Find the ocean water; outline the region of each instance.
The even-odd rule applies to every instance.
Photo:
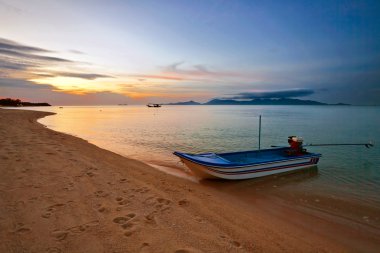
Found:
[[[348,106],[164,106],[160,108],[153,108],[132,106],[102,106],[80,107],[72,106],[44,108],[29,108],[58,113],[56,115],[43,118],[39,122],[55,130],[71,134],[82,138],[101,147],[129,157],[138,159],[163,168],[169,168],[167,172],[180,174],[187,170],[171,152],[180,151],[195,153],[202,152],[225,152],[258,149],[258,117],[262,114],[261,148],[267,148],[273,145],[287,145],[287,136],[292,135],[302,136],[305,143],[364,143],[370,141],[374,142],[376,147],[369,149],[359,146],[308,147],[309,151],[322,154],[317,173],[297,184],[305,191],[318,191],[338,194],[372,205],[380,206],[380,147],[376,143],[380,144],[380,107]]]

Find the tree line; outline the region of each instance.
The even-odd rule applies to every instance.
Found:
[[[5,99],[0,99],[0,106],[9,106],[13,107],[30,106],[50,106],[50,104],[46,103],[36,103],[21,101],[20,99],[4,98]]]

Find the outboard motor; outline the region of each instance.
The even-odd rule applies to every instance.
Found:
[[[301,137],[293,136],[289,136],[288,138],[288,142],[290,146],[289,155],[300,155],[306,152],[306,149],[303,149],[303,145],[302,147],[303,142],[303,138]]]

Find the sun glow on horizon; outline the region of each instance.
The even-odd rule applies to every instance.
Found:
[[[178,94],[172,91],[174,85],[178,83],[180,79],[176,78],[169,78],[153,75],[151,76],[145,76],[144,80],[134,77],[112,78],[105,78],[93,80],[88,80],[80,78],[59,76],[49,77],[42,77],[28,80],[38,85],[51,85],[58,91],[64,93],[78,95],[92,94],[98,92],[109,92],[126,96],[132,99],[142,99],[151,97],[174,98],[183,97],[182,93]],[[203,95],[198,92],[192,92],[192,94]]]

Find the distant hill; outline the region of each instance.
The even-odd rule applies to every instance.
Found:
[[[0,99],[0,106],[18,107],[27,106],[51,106],[50,104],[46,103],[36,103],[21,101],[20,99],[16,99],[6,98],[4,99]]]
[[[188,102],[183,102],[169,103],[165,105],[200,105],[202,104],[194,101],[186,101]]]
[[[205,103],[200,103],[192,101],[184,102],[172,103],[167,104],[169,105],[350,105],[348,104],[339,103],[337,104],[330,104],[309,100],[305,100],[285,98],[280,98],[282,99],[256,99],[240,101],[239,100],[217,99],[213,99]]]
[[[243,101],[231,100],[214,99],[204,104],[209,105],[327,105],[326,103],[316,102],[318,101],[307,100],[291,99],[287,98],[284,98],[280,99],[255,99]]]

